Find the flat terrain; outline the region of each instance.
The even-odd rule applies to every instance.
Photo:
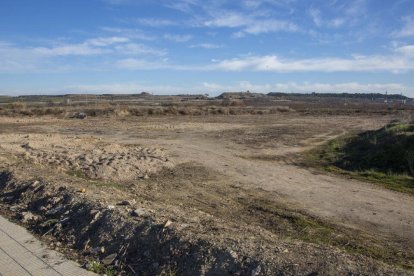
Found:
[[[358,266],[358,254],[398,267],[413,268],[414,228],[414,197],[389,190],[373,183],[367,183],[301,166],[303,153],[340,135],[380,128],[393,119],[391,115],[306,115],[293,112],[262,115],[215,116],[91,117],[83,120],[46,117],[4,117],[0,118],[0,167],[23,175],[33,173],[53,183],[64,182],[80,188],[85,187],[92,198],[114,205],[122,199],[133,200],[144,207],[162,215],[160,219],[170,219],[190,233],[227,247],[230,236],[237,243],[259,233],[246,247],[245,251],[258,255],[254,246],[260,243],[260,235],[270,248],[284,243],[286,260],[299,262],[303,258],[295,241],[290,245],[290,240],[338,248],[351,255],[342,258],[351,260],[342,266],[351,270]],[[322,238],[317,225],[313,231],[314,222],[301,229],[291,222],[285,227],[278,221],[273,221],[275,216],[281,216],[279,211],[270,211],[277,207],[296,214],[294,218],[303,216],[317,222],[330,231],[333,238],[327,241]],[[355,252],[345,243],[338,242],[337,236],[358,237],[352,243],[368,242]],[[321,268],[324,260],[320,260],[314,271],[331,271],[329,267]],[[340,262],[336,259],[332,264],[332,268]],[[236,233],[234,227],[244,228]],[[381,248],[376,252],[370,247]]]

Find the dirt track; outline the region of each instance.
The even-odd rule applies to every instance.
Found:
[[[198,123],[188,124],[172,123],[168,126],[175,137],[178,129],[182,129],[174,139],[160,139],[156,137],[134,140],[138,143],[153,143],[155,139],[158,146],[169,148],[172,153],[177,156],[177,162],[198,162],[238,181],[241,185],[275,192],[299,208],[329,220],[349,226],[370,231],[408,241],[414,244],[414,198],[410,196],[388,190],[376,185],[357,181],[337,176],[315,172],[290,164],[291,153],[297,153],[328,140],[347,131],[371,128],[381,125],[384,121],[370,118],[354,119],[350,120],[344,116],[330,119],[321,119],[325,121],[330,121],[331,128],[325,129],[325,133],[318,133],[317,125],[321,123],[320,119],[310,118],[293,118],[284,122],[282,118],[275,123],[270,124],[266,119],[264,124],[259,120],[254,128],[264,128],[276,125],[283,130],[290,126],[303,129],[302,135],[296,143],[289,142],[289,137],[272,145],[267,141],[265,145],[258,143],[254,144],[234,143],[234,139],[244,139],[220,132],[224,129],[241,129],[252,126],[240,124],[228,124],[227,128],[221,123],[215,128],[208,124],[206,129]],[[270,156],[278,161],[263,161],[256,158],[248,158],[258,156]],[[118,135],[116,140],[123,139],[127,142],[131,142],[130,135]],[[155,124],[148,124],[156,129],[160,127]],[[211,136],[212,131],[219,132]]]
[[[288,165],[281,162],[272,162],[256,160],[250,160],[238,157],[239,151],[226,148],[219,144],[207,141],[203,142],[192,138],[191,145],[189,141],[181,144],[189,160],[197,160],[207,166],[238,180],[243,185],[275,192],[294,204],[299,208],[332,221],[350,226],[388,235],[396,236],[414,243],[414,199],[410,196],[384,189],[375,185],[329,175],[314,173],[308,170],[292,165]],[[196,158],[201,155],[204,158]]]

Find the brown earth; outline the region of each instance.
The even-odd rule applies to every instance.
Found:
[[[133,210],[138,209],[146,215],[135,222],[139,225],[150,220],[149,227],[170,228],[164,223],[170,220],[174,233],[167,233],[198,247],[192,254],[203,256],[196,259],[182,253],[184,247],[181,243],[166,253],[149,248],[150,253],[129,251],[121,269],[131,272],[136,271],[161,274],[173,270],[185,275],[185,259],[201,267],[186,274],[220,274],[224,272],[243,274],[307,274],[311,273],[332,274],[358,273],[367,274],[397,273],[410,274],[414,266],[414,200],[412,196],[391,191],[376,185],[320,172],[300,166],[298,161],[302,152],[344,133],[379,128],[394,118],[387,116],[314,116],[306,116],[294,113],[281,113],[272,115],[151,117],[89,118],[85,120],[43,118],[0,118],[0,170],[13,172],[4,183],[3,208],[11,217],[22,218],[21,213],[29,211],[40,217],[29,226],[43,235],[48,231],[58,239],[62,239],[62,232],[37,227],[49,219],[47,214],[56,204],[49,203],[45,209],[30,207],[34,195],[16,196],[15,189],[35,179],[41,179],[51,190],[36,196],[37,201],[57,194],[57,199],[64,196],[58,188],[63,185],[71,196],[82,198],[94,206],[89,208],[104,213],[110,210],[118,214],[117,221],[130,221]],[[108,251],[97,256],[89,252],[102,244],[108,245],[112,241],[101,237],[112,233],[100,233],[99,239],[90,233],[91,245],[84,245],[87,234],[76,237],[77,228],[73,226],[74,242],[66,244],[90,259],[107,257]],[[149,234],[146,241],[142,232],[134,233],[133,237],[160,248],[160,240]],[[84,231],[93,224],[88,216]],[[17,215],[9,211],[11,206],[20,211]],[[144,255],[133,262],[134,254]],[[125,205],[115,205],[126,200]],[[147,271],[144,264],[150,265]]]

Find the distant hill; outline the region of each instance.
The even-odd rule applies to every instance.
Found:
[[[365,99],[383,99],[387,98],[390,100],[407,100],[411,98],[398,94],[387,94],[389,95],[378,93],[314,93],[295,93],[275,92],[271,92],[267,94],[268,96],[279,97],[285,96],[286,97],[290,96],[301,97],[313,97],[336,98],[342,98]]]

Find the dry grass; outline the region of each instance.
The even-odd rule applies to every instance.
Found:
[[[264,107],[246,106],[242,106],[238,103],[232,103],[228,105],[200,105],[190,104],[182,105],[182,104],[158,106],[148,105],[141,106],[132,104],[128,105],[125,104],[121,105],[117,104],[113,105],[106,103],[90,105],[89,106],[81,104],[66,106],[62,105],[44,106],[38,106],[28,105],[22,102],[17,102],[7,106],[6,108],[0,108],[0,115],[5,116],[43,116],[66,117],[70,117],[77,112],[82,112],[92,117],[107,116],[125,117],[126,116],[198,116],[221,115],[242,115],[246,114],[255,115],[274,114],[278,113],[293,112],[294,110],[288,106]]]

